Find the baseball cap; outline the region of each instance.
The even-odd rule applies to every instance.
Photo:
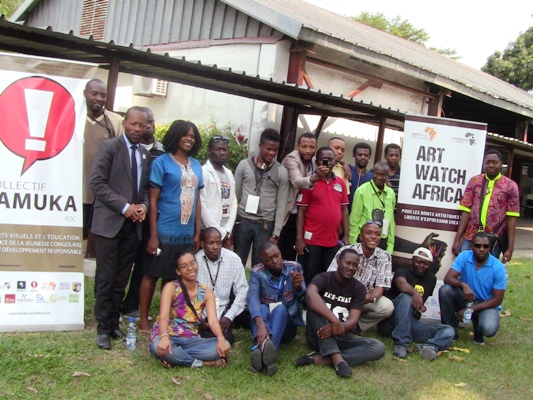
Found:
[[[418,247],[413,253],[413,256],[416,256],[426,261],[433,262],[433,256],[430,250],[426,248],[422,247]]]

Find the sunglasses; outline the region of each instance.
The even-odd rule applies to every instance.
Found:
[[[229,139],[226,137],[219,135],[214,135],[211,140],[214,142],[224,141],[222,142],[226,143],[229,143]]]
[[[490,244],[480,244],[476,243],[472,245],[475,246],[473,247],[480,249],[480,248],[487,249],[490,247]]]
[[[375,224],[379,226],[380,227],[382,227],[383,223],[381,221],[373,220],[366,220],[365,225],[370,224]]]

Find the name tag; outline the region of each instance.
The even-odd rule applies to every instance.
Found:
[[[275,308],[283,304],[281,303],[283,302],[275,302],[273,303],[269,303],[269,310],[271,314]]]
[[[246,212],[252,214],[257,214],[259,203],[260,196],[250,195],[248,195],[245,211]]]

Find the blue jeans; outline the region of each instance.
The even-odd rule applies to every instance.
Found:
[[[439,289],[439,300],[441,315],[441,322],[451,326],[457,330],[458,322],[455,317],[456,313],[466,307],[466,302],[463,291],[459,288],[455,288],[446,284]],[[478,312],[474,312],[472,316],[472,321],[475,334],[490,337],[494,336],[498,332],[500,318],[498,308],[494,308],[486,309]],[[475,305],[480,301],[474,300]]]
[[[491,253],[493,256],[499,259],[499,257],[501,253],[501,247],[498,241],[494,247]],[[471,245],[472,241],[464,239],[461,245],[461,252],[466,251],[471,249]]]
[[[163,358],[167,362],[172,365],[185,366],[187,367],[198,368],[203,366],[203,361],[214,361],[220,358],[217,349],[218,338],[184,337],[172,335],[169,337],[172,348],[172,354],[167,353]],[[157,337],[150,345],[150,352],[157,357],[157,346],[161,338]]]
[[[402,292],[399,296],[392,300],[395,310],[392,316],[378,324],[378,329],[381,334],[385,336],[392,337],[395,345],[402,345],[407,346],[414,341],[415,342],[429,344],[436,346],[438,350],[444,350],[449,348],[453,340],[456,331],[449,325],[435,324],[423,322],[413,317],[412,296]]]
[[[385,354],[385,345],[376,339],[360,337],[351,333],[346,333],[339,337],[332,337],[325,339],[318,339],[317,332],[321,327],[330,323],[327,319],[309,309],[307,311],[307,318],[306,341],[313,350],[318,350],[323,358],[339,352],[342,357],[351,367],[371,361],[380,360]]]
[[[252,245],[252,267],[260,263],[259,250],[260,245],[271,238],[274,228],[274,221],[268,222],[266,224],[266,229],[264,229],[265,225],[261,222],[256,223],[242,219],[235,224],[234,231],[235,235],[234,252],[240,257],[243,264],[245,267],[247,262],[250,249]]]
[[[266,326],[270,336],[270,338],[278,351],[279,351],[281,342],[285,343],[290,342],[295,336],[297,332],[297,327],[292,320],[285,306],[281,305],[277,306],[271,313],[269,310],[269,306],[265,304],[261,304],[261,316]],[[252,332],[254,343],[256,340],[257,327],[254,320],[252,318],[251,325]]]

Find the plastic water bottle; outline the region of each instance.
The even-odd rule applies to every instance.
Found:
[[[134,317],[130,317],[130,318],[127,330],[126,342],[126,346],[128,350],[132,351],[136,349],[137,337],[137,329],[135,324]]]
[[[473,302],[467,302],[466,304],[466,308],[463,315],[463,323],[466,325],[470,323],[471,321],[472,316],[473,312]]]

